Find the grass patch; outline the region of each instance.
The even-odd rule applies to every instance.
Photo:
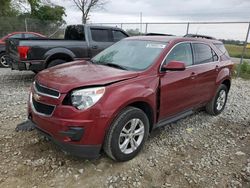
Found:
[[[249,63],[245,61],[240,65],[241,64],[235,64],[234,67],[233,73],[233,77],[237,77],[238,71],[240,71],[240,73],[239,77],[243,78],[244,79],[250,79],[250,63]]]
[[[225,44],[225,48],[226,48],[230,56],[233,57],[241,58],[242,53],[243,49],[243,46],[236,45],[230,44]],[[250,59],[250,49],[246,49],[245,53],[244,58],[249,59]]]

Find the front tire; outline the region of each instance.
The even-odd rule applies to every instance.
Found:
[[[224,109],[227,101],[228,92],[228,88],[223,84],[221,84],[217,90],[216,94],[213,98],[206,106],[206,110],[208,114],[213,115],[215,116],[220,114]]]
[[[6,54],[5,52],[1,53],[0,54],[0,67],[7,68],[11,67],[10,66],[7,61]]]
[[[139,153],[143,146],[149,134],[149,121],[145,113],[141,110],[137,108],[133,107],[127,107],[121,112],[112,124],[109,129],[106,136],[103,149],[108,156],[113,159],[120,162],[125,161],[131,160],[133,158]]]

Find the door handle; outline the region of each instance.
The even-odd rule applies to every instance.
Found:
[[[192,72],[190,77],[192,78],[190,79],[195,79],[196,75],[196,73],[194,72]]]
[[[98,47],[99,46],[96,45],[92,46],[92,49],[98,49]]]

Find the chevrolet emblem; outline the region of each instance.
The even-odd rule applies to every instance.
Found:
[[[33,96],[36,101],[39,101],[41,99],[41,95],[40,97],[39,95],[35,93]]]

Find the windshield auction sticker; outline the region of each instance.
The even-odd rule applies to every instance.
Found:
[[[162,44],[158,44],[150,43],[146,45],[146,48],[161,48],[162,49],[166,47],[166,45]]]

